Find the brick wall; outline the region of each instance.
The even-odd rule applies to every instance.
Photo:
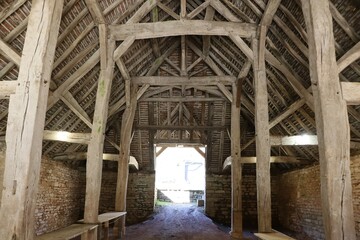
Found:
[[[279,221],[282,226],[299,233],[296,238],[305,239],[317,239],[315,240],[325,239],[324,233],[321,204],[320,187],[320,169],[318,165],[312,167],[287,173],[284,174],[279,177],[278,186]],[[357,239],[360,239],[360,156],[352,158],[351,162],[352,182],[353,192],[354,212],[357,235]]]
[[[37,197],[35,217],[36,225],[36,234],[38,235],[58,229],[70,225],[83,217],[82,214],[84,205],[85,183],[85,173],[70,165],[65,164],[64,162],[54,161],[47,158],[43,157],[41,164],[40,180],[39,185],[39,189]]]
[[[214,220],[220,222],[227,224],[231,223],[231,175],[222,175],[208,174],[206,177],[206,188],[205,195],[206,193],[205,213]],[[242,175],[242,184],[243,224],[246,226],[257,226],[257,203],[256,180],[256,176],[252,174]],[[273,199],[272,203],[273,225],[277,224],[278,215],[276,196],[277,191],[272,191]],[[276,188],[277,184],[277,180],[275,177],[272,181],[272,187]]]

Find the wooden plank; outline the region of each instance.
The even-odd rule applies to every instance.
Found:
[[[9,98],[11,94],[14,94],[16,89],[16,87],[18,83],[17,81],[0,81],[0,99],[3,98]]]
[[[143,4],[136,12],[127,22],[126,24],[138,23],[139,22],[156,6],[157,6],[158,0],[152,0],[150,1],[145,1]]]
[[[36,204],[35,200],[37,194],[40,171],[42,148],[42,141],[46,110],[46,106],[48,95],[52,68],[62,11],[63,5],[63,1],[32,0],[32,3],[28,27],[23,50],[21,64],[18,77],[18,84],[15,94],[11,96],[9,106],[9,113],[7,123],[6,145],[7,143],[4,177],[0,215],[2,219],[6,219],[6,221],[0,221],[0,235],[2,239],[14,239],[14,237],[20,239],[33,239],[35,235],[35,221],[29,220],[34,218]]]
[[[3,40],[0,37],[0,51],[4,53],[4,57],[16,64],[18,66],[20,66],[21,57],[19,53],[18,53]]]
[[[242,218],[242,192],[241,188],[242,180],[241,152],[240,141],[240,107],[236,107],[236,101],[233,101],[231,105],[231,156],[232,160],[231,171],[232,202],[231,213],[231,236],[236,239],[242,239],[243,232],[242,227],[243,223]],[[235,99],[237,95],[237,88],[236,84],[233,84],[232,89],[233,95],[233,99]]]
[[[217,83],[217,85],[220,90],[231,103],[233,101],[233,97],[231,92],[227,89],[223,83]]]
[[[254,233],[254,235],[260,239],[265,240],[294,240],[296,239],[287,236],[281,233],[277,232],[273,232],[269,233]]]
[[[257,158],[256,167],[257,193],[258,231],[261,232],[272,232],[271,217],[271,208],[270,163],[270,151],[269,120],[268,99],[267,84],[265,62],[265,49],[266,27],[262,26],[260,28],[260,33],[259,42],[256,38],[252,40],[252,47],[254,54],[253,68],[254,74],[255,105],[256,154]]]
[[[85,2],[96,25],[103,24],[105,24],[105,19],[101,9],[100,8],[99,4],[97,0],[85,0]]]
[[[211,45],[211,42],[210,44],[211,37],[209,36],[202,36],[203,42],[203,54],[205,57],[206,58],[208,57]],[[215,9],[213,7],[209,6],[210,7],[207,7],[204,20],[207,21],[212,21],[214,17],[215,13]]]
[[[272,146],[295,146],[318,145],[318,142],[317,135],[307,135],[287,136],[273,136],[273,134],[270,138],[270,142]]]
[[[130,36],[125,39],[124,40],[116,49],[114,53],[114,60],[118,60],[129,48],[133,43],[135,41],[135,37],[134,36]]]
[[[218,82],[224,85],[231,85],[235,82],[236,78],[233,76],[216,76],[194,77],[175,77],[151,76],[147,76],[145,77],[134,77],[132,78],[132,82],[139,85],[148,84],[151,86],[169,86],[167,85],[173,86],[177,85],[194,86],[207,86],[212,85],[217,86]]]
[[[256,27],[254,24],[246,23],[238,23],[215,21],[193,20],[176,20],[174,21],[170,21],[150,23],[139,23],[110,26],[112,36],[117,40],[123,40],[130,36],[135,36],[136,39],[146,39],[164,37],[184,35],[205,35],[228,36],[231,34],[241,37],[248,38],[252,37],[256,31]]]
[[[16,0],[18,1],[13,1],[12,4],[10,4],[6,7],[0,12],[0,23],[1,23],[8,17],[12,14],[26,2],[28,0]]]
[[[72,132],[60,131],[44,130],[43,139],[43,140],[52,141],[57,141],[70,143],[87,144],[90,142],[90,133],[74,133]]]
[[[98,224],[73,224],[69,226],[58,230],[35,237],[35,240],[68,240],[80,236],[85,233],[90,231],[94,231],[98,228]]]
[[[343,71],[344,69],[355,61],[360,58],[360,42],[359,42],[354,46],[347,52],[337,61],[339,73]]]
[[[188,14],[187,17],[188,19],[192,19],[200,13],[209,6],[209,5],[211,1],[212,0],[207,0],[201,4]],[[206,18],[205,16],[205,19],[206,20],[209,20],[207,19]]]
[[[325,234],[326,239],[343,239],[356,240],[356,235],[354,223],[353,204],[350,165],[350,135],[347,108],[342,96],[335,56],[335,41],[334,41],[332,17],[329,8],[329,0],[320,0],[316,1],[306,0],[301,0],[308,35],[309,55],[309,62],[312,87],[314,93],[316,122],[319,145],[321,189],[322,206]]]
[[[240,19],[231,12],[223,3],[218,0],[211,0],[211,6],[217,11],[226,19],[230,22],[240,22]]]
[[[126,210],[127,182],[128,184],[128,165],[130,154],[130,146],[132,137],[132,128],[134,120],[137,104],[137,100],[136,95],[137,89],[133,85],[131,88],[131,95],[130,106],[126,108],[124,113],[122,117],[121,134],[120,139],[120,153],[118,165],[118,169],[116,191],[115,211],[125,212]],[[125,231],[125,218],[123,218],[120,224],[121,231],[124,235]]]
[[[111,40],[108,40],[108,31],[100,31],[100,34],[99,38],[105,39],[105,41],[100,41],[100,55],[106,55],[106,57],[101,57],[101,63],[100,61],[101,69],[98,84],[93,121],[93,125],[91,133],[91,139],[89,144],[87,153],[86,176],[86,194],[85,201],[84,218],[86,223],[96,223],[98,216],[99,202],[101,185],[102,169],[102,158],[106,125],[108,113],[108,108],[114,71],[114,64],[113,55],[115,48],[115,41]]]
[[[145,102],[143,101],[152,102],[207,102],[222,101],[226,101],[226,99],[224,98],[206,97],[192,97],[189,96],[185,97],[159,97],[143,98],[138,101]]]
[[[341,82],[341,86],[343,98],[346,101],[347,105],[360,105],[360,83],[358,82]]]

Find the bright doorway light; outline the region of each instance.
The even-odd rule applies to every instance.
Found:
[[[167,147],[165,151],[160,154],[156,159],[156,187],[158,190],[158,199],[162,200],[166,200],[176,203],[187,203],[196,201],[198,199],[204,199],[205,183],[205,160],[203,156],[192,147]],[[200,150],[205,152],[205,148],[201,146]],[[161,148],[157,147],[156,151],[158,152]],[[165,198],[167,199],[160,199]]]

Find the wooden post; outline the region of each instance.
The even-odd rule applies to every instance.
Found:
[[[34,240],[36,195],[37,194],[41,163],[43,131],[45,122],[45,117],[52,67],[63,5],[63,0],[56,1],[40,0],[33,0],[29,20],[21,62],[18,79],[18,84],[15,94],[10,97],[9,114],[7,124],[6,144],[7,145],[4,178],[0,214],[2,220],[0,222],[0,233],[1,239],[10,240],[10,239],[29,240]]]
[[[242,168],[240,160],[241,156],[240,139],[240,107],[236,107],[236,101],[232,101],[231,106],[231,155],[232,159],[231,172],[232,201],[231,222],[231,234],[232,238],[237,239],[242,239],[242,192],[241,188],[242,176]],[[237,87],[234,83],[232,87],[233,95],[233,99],[236,99],[237,93]]]
[[[268,99],[267,84],[265,64],[265,49],[266,27],[262,26],[260,28],[260,45],[257,39],[252,39],[252,45],[254,56],[253,69],[254,73],[255,103],[255,117],[256,139],[256,152],[257,160],[256,164],[257,194],[258,227],[258,232],[272,232],[271,219],[271,193],[270,160],[269,120],[268,111]]]
[[[339,80],[338,71],[335,55],[335,46],[332,23],[332,17],[329,8],[329,0],[319,0],[315,1],[307,0],[302,0],[302,7],[306,24],[308,36],[310,73],[314,97],[317,132],[319,146],[320,164],[321,192],[323,215],[325,231],[325,238],[329,240],[343,239],[356,240],[353,210],[353,204],[350,165],[350,134],[346,102],[343,98]]]
[[[125,212],[126,210],[127,185],[128,181],[128,175],[129,171],[128,166],[130,154],[130,150],[132,131],[133,123],[135,115],[137,103],[137,86],[131,86],[131,92],[130,105],[126,108],[124,113],[122,117],[121,134],[120,141],[120,149],[118,166],[118,170],[116,191],[116,195],[115,210],[121,212]],[[119,220],[120,222],[121,235],[123,236],[125,233],[125,216]]]
[[[100,78],[99,76],[94,115],[90,142],[88,146],[86,170],[86,189],[85,204],[84,219],[85,223],[98,223],[98,214],[101,185],[103,153],[104,138],[108,111],[108,107],[114,69],[113,53],[115,48],[115,41],[107,40],[107,30],[105,24],[99,24],[100,36],[104,41],[100,41],[101,67]]]

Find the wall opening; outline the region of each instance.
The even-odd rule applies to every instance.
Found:
[[[155,185],[157,192],[157,204],[176,203],[199,203],[199,205],[205,201],[205,157],[200,152],[205,153],[205,147],[186,147],[179,145],[175,147],[166,147],[159,145],[156,148],[157,157],[155,163],[156,173],[155,180]]]

